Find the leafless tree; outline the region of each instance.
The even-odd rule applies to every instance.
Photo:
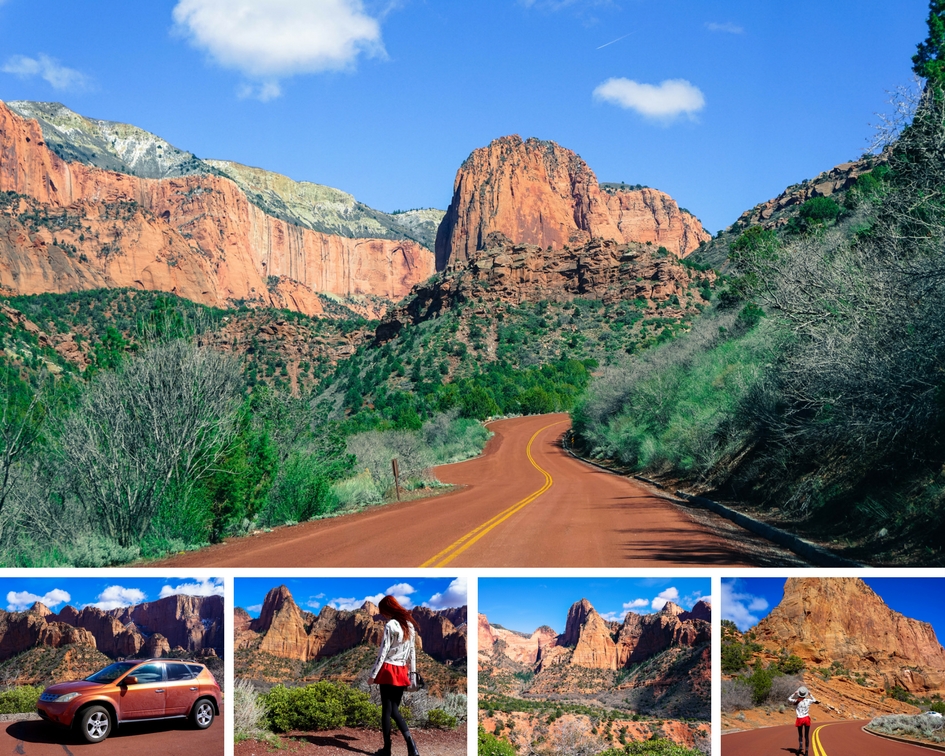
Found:
[[[175,496],[188,496],[196,483],[213,471],[228,447],[234,433],[239,380],[238,366],[231,358],[210,349],[180,340],[148,348],[131,358],[120,371],[99,373],[85,392],[77,408],[62,421],[57,450],[68,474],[71,493],[78,499],[97,530],[123,546],[135,545],[147,530],[164,496],[173,491]]]

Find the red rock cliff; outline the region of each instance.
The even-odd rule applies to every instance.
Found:
[[[516,135],[499,138],[486,147],[475,150],[457,171],[452,201],[438,230],[435,249],[437,270],[465,265],[484,244],[490,232],[501,232],[513,242],[560,249],[567,245],[582,245],[595,238],[627,242],[654,242],[682,257],[696,249],[701,241],[711,238],[695,217],[683,212],[667,194],[651,189],[621,191],[609,194],[601,190],[595,175],[578,155],[554,143],[532,138],[524,141]]]
[[[316,315],[322,309],[315,292],[343,295],[372,295],[396,301],[433,272],[433,256],[416,242],[349,238],[318,233],[270,216],[252,204],[233,181],[213,174],[167,179],[145,179],[64,161],[45,146],[38,122],[21,118],[0,102],[0,191],[13,191],[38,201],[40,216],[62,219],[39,224],[22,219],[37,208],[13,207],[0,230],[0,288],[15,294],[74,291],[102,287],[127,287],[167,291],[203,304],[226,307],[242,301],[258,305],[284,307]]]
[[[828,666],[836,660],[849,669],[865,671],[884,676],[889,686],[899,685],[913,692],[945,690],[945,651],[930,624],[909,618],[889,608],[865,582],[858,578],[789,578],[785,583],[783,599],[754,629],[759,642],[772,649],[785,648],[813,665]]]

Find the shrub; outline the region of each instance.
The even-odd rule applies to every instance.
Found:
[[[430,727],[441,729],[453,729],[457,727],[458,721],[456,717],[438,708],[434,708],[427,712],[426,724]]]
[[[0,692],[0,714],[31,713],[36,711],[36,705],[43,690],[43,688],[36,686],[19,686]]]
[[[322,681],[304,687],[290,688],[280,685],[275,687],[264,696],[263,701],[269,726],[276,732],[323,730],[347,726],[380,726],[380,707],[372,703],[368,694],[344,685]]]
[[[487,732],[480,726],[478,732],[478,756],[517,756],[516,749],[509,743],[496,737],[495,735]]]
[[[265,729],[266,710],[258,692],[248,680],[238,678],[234,687],[234,735],[237,742],[249,739],[260,739],[265,737]]]
[[[723,711],[730,712],[748,709],[752,707],[752,689],[750,685],[744,681],[736,678],[737,679],[723,679],[721,683],[721,706]]]

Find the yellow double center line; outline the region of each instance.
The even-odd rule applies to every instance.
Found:
[[[811,743],[814,756],[827,756],[826,752],[821,743],[820,738],[820,732],[826,725],[820,725],[815,728],[811,734]]]
[[[545,426],[536,431],[530,439],[526,447],[526,454],[531,465],[544,475],[545,481],[543,486],[528,496],[504,510],[466,534],[425,562],[419,567],[444,567],[486,535],[493,529],[518,512],[551,488],[553,484],[552,476],[537,464],[532,455],[532,446],[539,434],[553,426],[568,421],[559,421]]]

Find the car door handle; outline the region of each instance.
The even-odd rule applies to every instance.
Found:
[[[153,692],[158,693],[163,693],[165,692],[164,689],[157,689]]]
[[[199,689],[196,687],[190,687],[190,690],[192,691],[196,691]]]

